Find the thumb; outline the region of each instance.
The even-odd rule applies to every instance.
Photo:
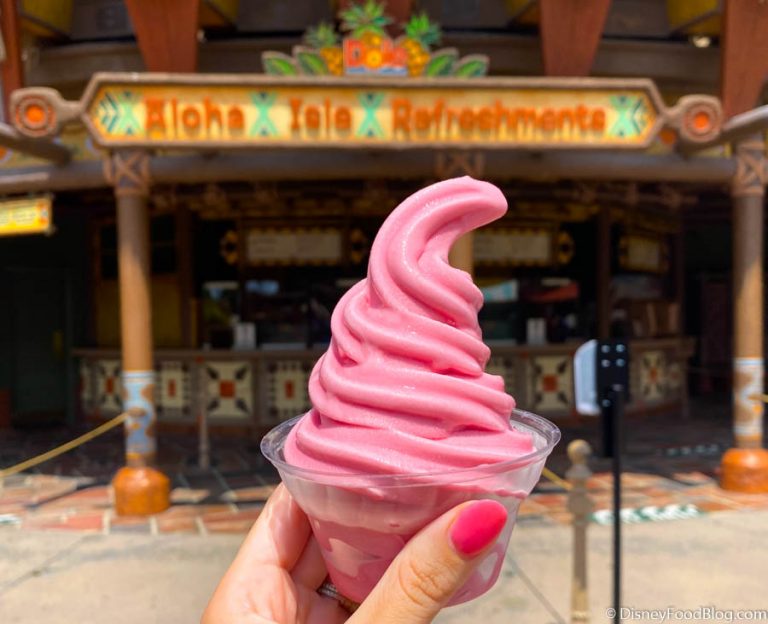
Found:
[[[460,505],[437,519],[412,538],[395,559],[377,585],[349,620],[347,624],[426,624],[432,621],[479,564],[487,550],[504,528],[507,518],[507,511],[501,503],[493,500],[479,500]]]

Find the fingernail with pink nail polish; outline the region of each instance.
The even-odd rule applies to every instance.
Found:
[[[507,509],[500,503],[493,500],[479,500],[464,507],[452,525],[449,535],[455,549],[464,556],[471,556],[476,555],[496,539],[503,529],[507,519]]]

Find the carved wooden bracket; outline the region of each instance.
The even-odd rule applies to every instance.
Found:
[[[66,101],[55,89],[44,87],[34,87],[14,91],[10,98],[10,119],[17,130],[25,136],[36,138],[53,138],[59,134],[64,125],[77,120],[83,114],[83,107],[80,101]]]
[[[150,187],[149,154],[142,150],[122,150],[114,153],[103,161],[105,177],[109,183],[113,185],[117,196],[141,196],[145,197],[149,195]]]
[[[485,165],[485,156],[482,152],[464,151],[440,151],[436,153],[435,166],[435,174],[438,179],[445,179],[453,177],[468,175],[475,178],[482,178]]]
[[[755,137],[742,141],[735,146],[735,153],[737,166],[736,173],[732,183],[732,195],[736,197],[757,196],[763,196],[765,192],[765,186],[768,179],[768,162],[765,155],[765,143],[761,137]]]
[[[717,140],[721,132],[723,123],[723,113],[719,98],[703,95],[689,95],[681,97],[675,105],[666,111],[666,127],[676,130],[682,142],[686,144],[696,144],[709,143]]]

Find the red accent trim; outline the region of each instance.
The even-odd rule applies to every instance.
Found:
[[[236,391],[236,387],[234,382],[225,380],[219,383],[219,396],[222,398],[234,398]]]

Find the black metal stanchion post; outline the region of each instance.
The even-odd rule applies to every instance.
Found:
[[[612,458],[614,520],[613,525],[613,595],[614,623],[619,624],[621,617],[621,493],[621,480],[622,468],[621,457],[623,449],[623,416],[625,402],[628,398],[629,384],[629,354],[627,344],[622,341],[600,341],[597,347],[597,390],[602,416],[603,446],[604,455]]]
[[[621,526],[622,528],[621,514],[622,485],[621,480],[622,469],[623,429],[624,393],[622,388],[618,386],[611,389],[609,393],[611,402],[610,408],[612,424],[612,444],[613,448],[612,461],[613,487],[613,508],[614,512],[613,535],[613,585],[614,623],[620,623],[622,551]]]

